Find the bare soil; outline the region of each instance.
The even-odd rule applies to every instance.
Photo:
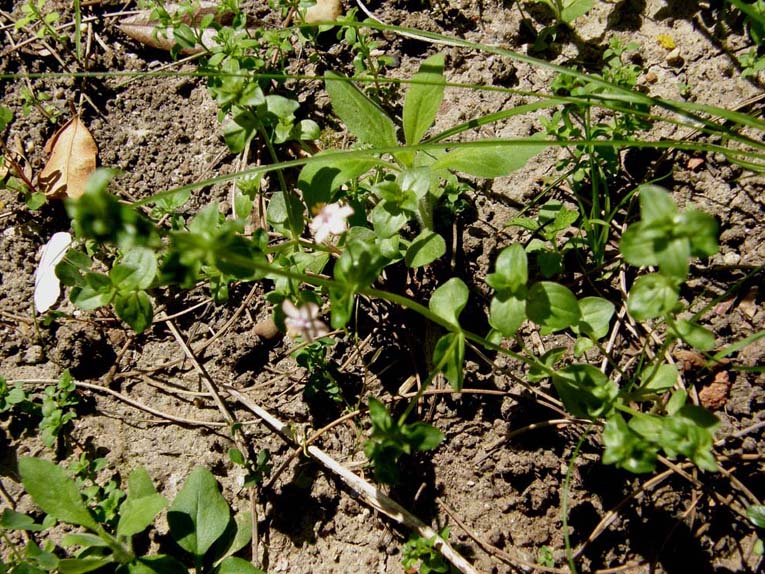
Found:
[[[753,370],[729,369],[730,390],[714,409],[722,422],[717,450],[728,473],[707,474],[688,468],[653,481],[601,464],[599,441],[581,425],[557,424],[516,432],[530,425],[561,418],[515,382],[523,368],[510,362],[492,370],[475,354],[468,356],[465,388],[499,392],[446,394],[427,399],[417,410],[447,436],[435,453],[404,460],[406,481],[388,494],[432,526],[450,525],[451,539],[480,572],[504,573],[522,569],[507,562],[536,563],[543,547],[551,548],[557,567],[565,569],[563,508],[566,503],[572,547],[578,548],[593,534],[578,562],[581,572],[756,572],[761,566],[754,527],[711,493],[736,499],[735,479],[744,483],[755,497],[765,498],[763,418],[765,376]],[[106,456],[111,471],[123,477],[142,464],[171,499],[195,464],[212,469],[235,509],[249,509],[250,499],[241,486],[243,471],[229,462],[226,452],[232,445],[227,428],[204,423],[223,421],[200,378],[162,320],[138,337],[108,312],[79,313],[63,298],[57,309],[62,312],[49,326],[33,319],[33,277],[41,247],[54,232],[70,228],[62,204],[53,201],[31,212],[17,193],[0,189],[0,374],[39,390],[68,368],[77,380],[101,387],[103,392],[82,388],[83,404],[59,455],[64,458],[84,452]],[[49,77],[28,80],[33,88],[53,96],[49,104],[64,112],[78,94],[87,95],[80,112],[99,145],[99,164],[123,169],[114,191],[127,201],[236,170],[236,157],[228,152],[205,81],[188,76],[134,77],[117,75],[91,78]],[[643,68],[642,90],[653,95],[734,108],[763,93],[757,81],[742,79],[734,57],[748,45],[741,21],[729,20],[716,3],[630,0],[600,3],[560,37],[545,58],[593,69],[611,36],[640,44],[632,59]],[[276,573],[402,572],[401,549],[408,535],[360,503],[312,461],[298,457],[258,504],[265,570]],[[282,420],[307,433],[341,416],[343,409],[303,400],[304,374],[289,355],[294,343],[280,334],[270,340],[256,335],[254,327],[270,315],[262,286],[237,285],[226,305],[214,305],[203,288],[181,293],[156,293],[156,303],[168,315],[185,312],[173,321],[215,382],[234,386]],[[695,268],[684,297],[699,309],[765,263],[763,180],[717,156],[674,153],[662,160],[624,154],[625,169],[634,166],[636,180],[659,169],[680,205],[693,204],[720,219],[722,252]],[[458,221],[454,272],[471,287],[471,328],[484,332],[488,289],[482,279],[501,248],[522,237],[504,224],[544,188],[560,152],[552,149],[512,176],[477,185],[471,208]],[[360,312],[370,316],[332,350],[350,396],[393,395],[410,374],[424,374],[423,322],[387,304],[362,302]],[[528,52],[532,39],[515,2],[446,0],[437,2],[369,2],[383,21]],[[490,55],[385,34],[383,50],[399,59],[392,76],[408,78],[424,58],[441,49],[446,55],[448,81],[546,92],[552,73]],[[170,55],[127,38],[117,29],[119,4],[105,2],[88,5],[89,71],[194,70],[193,64],[173,64]],[[719,348],[765,328],[760,274],[755,274],[707,315],[705,324],[715,331]],[[21,2],[3,2],[1,74],[77,71],[75,61],[63,51],[64,67],[36,41],[15,49],[29,34],[6,26],[21,15]],[[5,142],[23,150],[34,174],[45,164],[44,143],[57,127],[36,110],[22,114],[21,80],[0,82],[3,104],[17,112]],[[6,424],[0,431],[0,482],[6,503],[31,508],[17,480],[16,458],[28,454],[49,456],[32,429],[19,430]],[[437,129],[526,102],[524,97],[501,92],[449,89],[437,119]],[[372,480],[361,450],[368,424],[363,416],[324,434],[317,445]],[[277,468],[291,450],[247,412],[235,409],[255,450],[269,449]],[[319,74],[329,67],[350,73],[350,58],[328,32],[315,64],[294,63],[295,69]],[[543,111],[480,129],[480,136],[527,136],[540,130]],[[319,83],[301,87],[302,114],[326,126],[332,111]],[[198,190],[182,214],[189,215],[214,199],[226,207],[231,187],[219,184]],[[737,353],[735,366],[762,366],[765,344],[762,339]],[[684,372],[687,383],[700,392],[716,375],[689,364]],[[152,415],[108,393],[107,389],[161,412],[199,422],[181,424]],[[537,30],[550,22],[550,14],[537,5],[522,5]],[[540,350],[572,340],[534,337],[524,334]],[[663,125],[656,137],[694,137],[686,131]],[[671,35],[677,47],[668,51],[657,38]],[[614,515],[601,532],[593,530],[613,510]],[[569,491],[563,485],[570,465],[574,465]],[[58,2],[65,21],[72,9]]]

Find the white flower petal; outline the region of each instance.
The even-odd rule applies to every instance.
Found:
[[[55,273],[55,268],[64,256],[72,241],[71,235],[66,232],[56,232],[43,248],[40,262],[35,273],[35,280],[34,303],[38,313],[44,313],[60,298],[60,283]]]

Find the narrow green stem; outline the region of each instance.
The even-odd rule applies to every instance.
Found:
[[[575,462],[584,443],[588,434],[591,430],[592,426],[590,425],[581,436],[570,459],[564,482],[561,502],[562,524],[567,560],[571,574],[576,574],[577,570],[570,541],[570,535],[568,529],[568,503],[571,480],[573,473]]]
[[[295,213],[294,204],[292,200],[295,194],[288,186],[282,170],[276,170],[277,176],[281,190],[284,194],[285,198],[285,205],[290,228],[294,239],[298,239],[302,231],[300,223],[301,219],[300,214]],[[268,132],[262,122],[258,122],[258,131],[261,135],[265,143],[273,163],[276,164],[280,163],[279,159]]]

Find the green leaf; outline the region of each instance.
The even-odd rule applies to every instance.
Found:
[[[44,193],[40,192],[31,193],[26,199],[25,204],[30,210],[35,211],[39,209],[47,203],[47,197]]]
[[[216,574],[264,574],[264,572],[253,565],[249,562],[243,559],[231,556],[229,556],[221,562],[214,572]]]
[[[234,522],[235,532],[234,536],[224,554],[225,557],[231,556],[249,544],[252,538],[252,516],[251,512],[241,512],[236,515]]]
[[[577,18],[587,13],[594,5],[594,0],[563,0],[564,7],[560,13],[560,20],[568,24],[572,23]]]
[[[274,230],[284,235],[291,236],[293,227],[301,234],[304,227],[304,222],[303,218],[304,208],[298,197],[294,194],[285,195],[283,192],[276,192],[270,198],[266,212],[266,217],[268,224],[272,226]],[[289,221],[291,215],[295,218],[294,222]]]
[[[463,369],[465,346],[465,335],[460,331],[459,333],[449,333],[441,337],[437,342],[434,348],[433,357],[433,363],[436,368],[443,373],[455,391],[461,390],[463,385],[464,375]]]
[[[526,303],[525,296],[519,296],[512,294],[498,293],[491,299],[489,322],[492,327],[498,331],[505,337],[512,337],[526,318]]]
[[[483,178],[493,178],[505,176],[522,167],[533,157],[547,147],[547,143],[519,145],[509,142],[505,144],[460,147],[446,154],[440,158],[431,166],[433,170],[444,169],[452,170]]]
[[[92,558],[70,559],[61,559],[58,563],[58,571],[62,574],[82,574],[96,570],[114,562],[112,557],[106,558]]]
[[[586,297],[578,301],[581,314],[581,318],[578,324],[572,326],[572,330],[578,334],[585,334],[596,339],[600,339],[608,334],[611,319],[614,313],[615,309],[614,305],[608,300],[598,297]]]
[[[61,541],[61,546],[66,547],[74,546],[91,547],[108,547],[108,543],[100,537],[96,535],[88,533],[78,532],[80,533],[71,533],[64,536]]]
[[[157,493],[157,491],[149,474],[144,467],[138,467],[131,472],[128,478],[128,496],[136,499],[150,496]]]
[[[230,515],[228,504],[221,494],[215,479],[209,471],[202,467],[195,467],[169,509],[167,517],[171,535],[179,546],[200,560],[212,545],[226,530]]]
[[[602,438],[605,448],[602,461],[606,464],[614,464],[633,473],[646,473],[654,470],[658,452],[658,448],[641,437],[631,429],[618,413],[613,413],[607,421],[602,434]]]
[[[718,234],[718,224],[715,218],[708,214],[689,207],[679,218],[678,227],[678,232],[681,233],[689,239],[691,246],[691,255],[698,257],[704,257],[713,255],[719,251]]]
[[[0,132],[4,131],[7,126],[12,122],[14,114],[12,110],[4,106],[0,106]]]
[[[389,201],[381,201],[373,208],[370,218],[377,236],[381,239],[386,239],[397,235],[400,230],[409,221],[409,214],[401,209],[396,203]]]
[[[180,561],[172,557],[164,555],[141,557],[128,564],[128,570],[129,574],[186,574],[189,572]]]
[[[430,230],[425,229],[414,239],[405,254],[405,261],[407,266],[411,268],[415,268],[427,265],[438,259],[444,255],[446,251],[446,244],[442,236]]]
[[[393,421],[384,404],[375,398],[370,396],[368,400],[369,413],[373,428],[379,431],[386,432],[393,428]]]
[[[419,143],[434,121],[439,108],[443,99],[445,80],[443,75],[444,63],[444,54],[435,54],[424,61],[413,78],[406,95],[403,110],[403,123],[405,140],[408,145],[413,145]]]
[[[81,287],[75,287],[71,290],[70,299],[76,306],[84,310],[92,310],[110,303],[116,292],[108,276],[97,273],[86,273],[84,277],[85,284]]]
[[[618,386],[603,373],[594,366],[586,364],[575,364],[567,366],[553,375],[553,383],[567,410],[575,416],[595,419],[603,416],[610,411],[619,391]]]
[[[322,204],[332,203],[335,193],[345,183],[364,174],[374,167],[379,164],[379,160],[372,157],[361,157],[324,159],[320,153],[311,158],[302,169],[298,178],[298,187],[301,191],[309,212],[313,212],[316,207]]]
[[[495,272],[487,276],[486,282],[497,291],[508,290],[511,292],[517,292],[523,287],[525,287],[528,280],[528,259],[524,248],[519,244],[514,244],[503,249],[498,256],[495,262]]]
[[[15,530],[23,530],[37,532],[44,530],[43,525],[35,523],[33,518],[24,514],[15,511],[9,508],[5,508],[0,516],[0,528]]]
[[[149,526],[157,515],[167,505],[167,501],[161,494],[153,494],[137,498],[129,496],[120,507],[120,516],[117,528],[117,535],[128,537],[141,532]]]
[[[671,195],[668,191],[661,187],[649,184],[645,184],[638,187],[637,191],[639,196],[641,215],[641,220],[647,224],[659,222],[671,222],[673,218],[678,212],[677,208]]]
[[[746,510],[747,516],[752,523],[758,527],[765,528],[765,505],[749,505]]]
[[[453,326],[459,328],[458,318],[468,301],[469,292],[467,287],[461,279],[454,277],[449,280],[434,291],[429,302],[429,309],[435,314]]]
[[[652,273],[638,278],[630,290],[628,297],[628,310],[631,316],[639,321],[650,319],[666,314],[674,308],[678,299],[678,291],[674,280],[658,273]]]
[[[713,332],[689,320],[679,320],[674,323],[675,331],[686,343],[699,350],[704,351],[711,351],[715,345],[715,336]]]
[[[47,460],[23,456],[19,458],[18,466],[24,488],[38,506],[45,512],[64,522],[81,526],[94,531],[98,531],[99,527],[91,515],[83,502],[75,482],[67,476],[66,472],[60,467]]]
[[[146,328],[152,324],[153,318],[153,306],[151,300],[145,291],[135,291],[137,292],[119,293],[115,299],[114,303],[114,307],[118,317],[127,323],[138,334],[142,333]]]
[[[552,331],[560,330],[576,324],[581,318],[581,312],[575,295],[567,288],[557,283],[551,282],[538,282],[532,286],[529,291],[526,306],[526,313],[529,319],[542,326]]]
[[[690,242],[686,237],[674,238],[660,245],[657,250],[656,254],[661,272],[682,281],[687,277],[689,268],[690,250]]]
[[[589,350],[593,348],[596,344],[590,338],[582,337],[578,337],[575,342],[573,351],[574,357],[578,358],[580,357]]]
[[[668,230],[663,227],[654,227],[647,225],[642,222],[639,222],[630,226],[624,233],[620,241],[620,251],[625,260],[630,264],[639,267],[653,265],[658,265],[657,246],[662,242],[666,244],[668,234]]]
[[[668,364],[663,364],[656,368],[650,367],[644,370],[641,376],[640,391],[652,391],[660,393],[669,390],[677,383],[678,377],[677,366]]]
[[[243,112],[238,113],[234,116],[227,116],[224,120],[222,125],[224,140],[232,153],[241,153],[244,149],[247,143],[255,134],[257,129],[258,123],[256,116],[248,110]]]
[[[119,289],[125,291],[131,291],[144,289],[148,289],[151,285],[157,272],[157,259],[154,251],[150,249],[142,247],[135,247],[127,251],[125,255],[118,264],[114,265],[110,273],[110,277],[114,285]]]
[[[543,365],[549,369],[554,371],[554,365],[565,353],[567,349],[558,347],[560,348],[553,348],[544,353],[538,360]],[[531,382],[535,382],[549,378],[551,375],[549,371],[536,364],[532,364],[529,368],[527,375],[528,380]]]
[[[69,249],[64,257],[57,265],[55,269],[56,276],[60,279],[61,283],[68,286],[78,286],[83,287],[86,283],[83,274],[89,270],[92,263],[90,257],[81,251],[74,249]]]
[[[420,451],[426,451],[434,449],[440,445],[444,438],[443,433],[432,425],[420,422],[402,426],[402,433],[412,447]]]
[[[325,75],[325,86],[336,114],[343,122],[348,130],[361,142],[377,147],[395,147],[397,142],[395,125],[382,109],[357,88],[346,78],[329,70]]]

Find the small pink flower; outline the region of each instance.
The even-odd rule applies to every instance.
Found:
[[[317,243],[323,243],[332,235],[336,236],[340,235],[346,231],[348,227],[347,219],[355,212],[350,206],[337,203],[323,205],[318,213],[310,223],[309,228]]]
[[[287,329],[287,334],[293,337],[301,336],[305,342],[309,343],[328,334],[327,326],[320,320],[320,308],[314,303],[306,303],[299,308],[294,305],[289,299],[285,299],[282,304],[282,309],[285,315],[285,325]]]

